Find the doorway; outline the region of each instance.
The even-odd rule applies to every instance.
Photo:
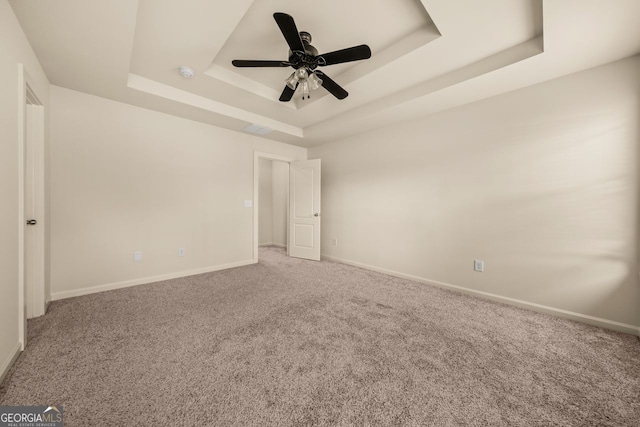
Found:
[[[258,213],[258,246],[273,246],[287,249],[289,193],[289,163],[283,161],[259,158],[259,191],[257,207]]]
[[[284,230],[277,228],[276,237],[281,243],[282,236],[286,236],[285,244],[288,256],[320,261],[320,167],[321,159],[296,161],[292,159],[267,153],[254,152],[254,194],[253,201],[254,205],[253,216],[254,220],[253,235],[254,251],[253,262],[258,263],[258,248],[260,243],[265,244],[274,243],[273,224],[274,188],[278,191],[282,191],[282,186],[287,180],[278,178],[274,187],[274,168],[279,173],[288,174],[288,186],[285,186],[285,196],[279,195],[277,205],[279,210],[284,204],[283,199],[286,199],[286,226]],[[266,204],[262,213],[270,210],[270,214],[262,215],[263,227],[263,232],[261,236],[260,217],[261,204]],[[280,224],[284,224],[284,216],[280,214],[276,220]],[[264,231],[265,224],[271,224],[271,233]],[[263,165],[262,174],[265,179],[261,180],[261,164]],[[261,198],[261,183],[263,193],[268,193]],[[271,184],[267,184],[270,177]]]
[[[254,250],[253,261],[258,263],[258,246],[277,243],[277,246],[286,247],[288,256],[288,227],[284,229],[284,243],[282,240],[283,232],[280,228],[283,220],[281,211],[283,200],[286,205],[284,222],[288,225],[289,186],[282,188],[284,180],[282,175],[286,174],[286,180],[288,184],[289,166],[295,159],[268,153],[256,152],[254,154],[254,189],[253,193],[254,209],[254,224],[253,228],[254,234],[253,242]],[[273,207],[274,203],[274,186],[277,192],[276,199],[277,208],[276,227],[274,227]],[[276,242],[274,242],[273,232],[276,228]],[[276,178],[274,185],[274,163]]]

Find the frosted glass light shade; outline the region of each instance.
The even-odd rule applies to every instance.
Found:
[[[309,88],[312,90],[316,90],[322,85],[322,81],[315,73],[311,73],[313,74],[310,74],[307,80],[309,84]]]
[[[309,94],[309,85],[308,81],[302,81],[304,82],[300,83],[302,94],[302,98],[305,99],[305,95],[307,98]]]
[[[296,74],[296,72],[294,72],[285,80],[286,84],[290,89],[295,90],[299,79],[298,78]]]

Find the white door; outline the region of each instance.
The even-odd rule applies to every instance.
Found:
[[[320,201],[321,179],[321,159],[290,162],[290,213],[289,256],[320,261]]]
[[[44,107],[37,105],[26,105],[25,178],[25,231],[24,235],[25,241],[25,297],[27,318],[39,317],[45,313],[44,266],[44,253],[43,208],[39,205],[39,201],[43,196],[40,184],[44,166],[43,156],[44,148]]]

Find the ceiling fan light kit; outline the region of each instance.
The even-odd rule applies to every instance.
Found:
[[[306,68],[299,68],[292,73],[285,81],[286,84],[291,90],[295,91],[299,84],[301,89],[302,95],[302,99],[309,98],[309,92],[318,89],[322,85],[323,81],[314,73],[309,73]]]
[[[312,39],[311,34],[304,31],[298,31],[294,20],[290,15],[278,12],[273,15],[289,47],[289,57],[287,61],[267,60],[233,60],[232,64],[237,67],[284,67],[291,66],[295,70],[285,81],[286,85],[279,99],[283,103],[291,100],[296,90],[300,88],[302,99],[309,98],[310,91],[323,87],[338,99],[343,99],[348,96],[348,92],[316,67],[330,65],[367,59],[371,57],[371,49],[365,44],[319,55],[317,49],[310,44]]]

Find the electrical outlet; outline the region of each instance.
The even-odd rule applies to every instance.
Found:
[[[474,271],[479,272],[483,272],[484,268],[484,261],[482,260],[474,260]]]
[[[137,252],[134,252],[134,262],[140,262],[142,261],[143,253],[139,251],[135,251]]]
[[[245,200],[244,203],[245,208],[251,208],[252,206],[252,200]]]
[[[178,248],[178,256],[180,257],[184,257],[185,255],[185,248]]]
[[[338,244],[338,239],[334,237],[332,240],[332,244],[333,246],[337,246]]]

